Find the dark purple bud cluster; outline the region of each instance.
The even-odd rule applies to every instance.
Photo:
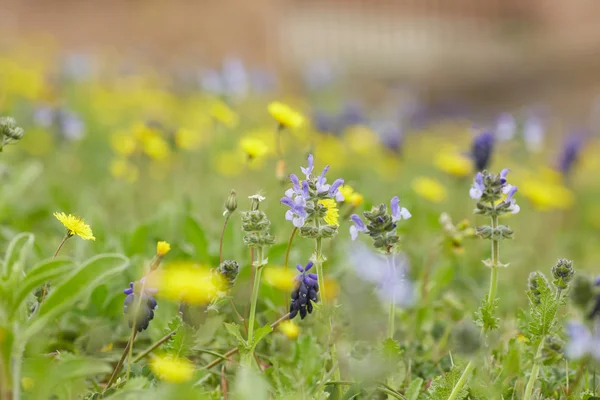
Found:
[[[291,296],[292,301],[290,307],[290,314],[289,319],[293,319],[299,312],[302,320],[306,317],[307,313],[312,313],[313,307],[313,302],[317,303],[319,299],[318,296],[319,288],[317,275],[312,273],[306,274],[313,266],[313,262],[310,262],[304,267],[298,263],[297,268],[301,274],[296,277],[297,285]]]
[[[139,296],[142,288],[137,289],[135,284],[131,281],[129,288],[125,289],[123,293],[127,295],[124,302],[124,314],[128,314],[128,319],[129,327],[131,328],[135,325],[138,332],[147,329],[151,320],[154,318],[154,311],[157,306],[157,301],[152,295],[156,293],[156,289],[152,289],[146,288],[141,295],[141,303]]]

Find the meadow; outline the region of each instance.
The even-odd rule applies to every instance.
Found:
[[[499,110],[489,118],[462,112],[429,109],[411,89],[389,87],[377,104],[344,92],[344,82],[314,73],[304,91],[292,90],[267,72],[248,70],[233,59],[216,71],[159,71],[119,61],[17,48],[0,54],[0,247],[2,256],[0,286],[0,399],[472,399],[594,399],[599,389],[595,369],[600,357],[600,338],[597,326],[600,299],[596,281],[600,222],[598,141],[594,116],[574,130],[566,129],[555,113],[536,110]]]

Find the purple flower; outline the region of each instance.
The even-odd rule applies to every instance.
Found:
[[[313,171],[314,167],[314,159],[312,154],[309,154],[308,157],[308,166],[307,168],[301,167],[302,173],[304,173],[305,174],[307,179],[309,178]]]
[[[294,174],[290,174],[290,179],[293,185],[293,187],[289,189],[285,192],[286,197],[291,198],[292,198],[294,194],[303,195],[304,191],[300,184],[298,177]],[[307,197],[309,196],[304,196]]]
[[[526,146],[528,150],[536,152],[540,150],[543,144],[544,136],[544,126],[541,118],[537,115],[532,114],[525,120],[523,130],[523,135]]]
[[[509,208],[511,214],[517,214],[520,210],[520,206],[516,203],[516,199],[512,198],[518,190],[518,188],[519,187],[508,184],[507,184],[502,188],[503,193],[507,194],[505,201],[506,202],[511,204]]]
[[[350,232],[352,240],[356,240],[357,237],[359,232],[368,232],[368,230],[366,226],[360,217],[356,214],[352,214],[350,218],[354,223],[355,224],[350,227]]]
[[[493,150],[494,142],[494,136],[492,132],[488,131],[484,131],[479,134],[474,138],[472,146],[471,156],[474,162],[476,170],[479,171],[484,170],[488,165]]]
[[[306,204],[306,200],[301,196],[296,196],[293,200],[289,197],[283,197],[280,202],[285,205],[287,205],[291,209],[286,211],[286,215],[285,216],[286,220],[291,221],[295,227],[300,228],[304,226],[305,220],[307,213],[305,209]]]
[[[337,202],[341,202],[344,201],[344,197],[342,193],[339,191],[339,187],[344,184],[344,180],[340,178],[336,179],[330,187],[329,190],[329,194],[335,198]]]
[[[312,273],[308,274],[307,273],[313,266],[313,262],[309,262],[304,268],[300,263],[296,267],[300,274],[296,278],[297,286],[293,291],[291,296],[290,313],[289,319],[293,319],[299,312],[302,320],[306,317],[307,313],[312,313],[313,307],[313,303],[318,303],[318,296],[319,288],[317,275]]]
[[[569,341],[564,352],[569,359],[578,360],[590,356],[596,361],[600,361],[600,335],[598,331],[598,324],[596,324],[595,332],[591,332],[584,324],[577,322],[569,322],[567,326]]]
[[[123,291],[127,295],[124,302],[124,314],[128,314],[128,324],[131,329],[135,323],[138,332],[147,329],[151,320],[154,318],[154,311],[157,307],[157,302],[153,296],[158,290],[154,288],[144,288],[141,301],[139,304],[139,308],[137,311],[139,295],[135,293],[135,286],[134,282],[131,282],[128,288]],[[145,277],[140,280],[140,285],[143,285]]]
[[[496,119],[496,137],[501,141],[506,141],[512,139],[515,135],[517,127],[516,121],[513,115],[509,113],[503,113]]]
[[[557,169],[564,175],[568,175],[568,174],[577,160],[580,152],[583,145],[583,138],[579,135],[570,135],[564,142],[563,146],[562,151],[559,156],[557,164]]]
[[[470,196],[473,200],[477,200],[481,199],[482,196],[485,189],[485,187],[483,183],[483,177],[481,173],[482,172],[477,172],[476,176],[475,177],[474,182],[469,192]]]
[[[507,168],[506,168],[502,170],[500,174],[500,180],[502,184],[506,184],[507,180],[506,181],[506,177],[510,170]]]
[[[404,207],[400,208],[399,204],[399,200],[398,196],[394,196],[391,200],[390,204],[391,206],[392,220],[394,222],[398,221],[402,219],[408,219],[412,216],[409,211],[405,208]]]
[[[325,176],[329,169],[329,165],[325,166],[321,174],[317,179],[316,186],[317,192],[318,194],[323,193],[329,191],[330,187],[330,185],[326,183],[327,180]]]

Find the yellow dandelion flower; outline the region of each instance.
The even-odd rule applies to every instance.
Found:
[[[174,301],[183,301],[189,304],[208,304],[226,290],[226,284],[220,276],[211,273],[209,269],[187,264],[171,264],[160,270],[155,271],[148,276],[148,283],[149,287],[158,288],[158,296]]]
[[[136,139],[131,135],[124,133],[117,133],[112,135],[110,140],[111,146],[116,153],[123,156],[128,156],[134,153],[137,147],[136,143]]]
[[[195,371],[193,364],[188,359],[165,355],[167,356],[154,356],[150,363],[150,368],[154,374],[164,381],[172,383],[181,383],[186,382],[192,379]]]
[[[427,177],[418,177],[413,180],[412,185],[413,190],[418,194],[425,199],[435,203],[439,203],[445,200],[447,195],[447,191],[445,186],[438,181],[434,179]]]
[[[461,177],[471,175],[473,166],[473,164],[471,159],[455,150],[443,150],[436,155],[434,162],[436,167],[445,172],[454,176]]]
[[[278,122],[281,126],[294,129],[298,128],[304,123],[304,118],[302,114],[296,111],[289,106],[283,103],[275,101],[270,103],[267,108],[272,117]]]
[[[325,278],[324,284],[324,288],[321,290],[320,295],[323,296],[326,302],[330,302],[334,300],[338,296],[340,288],[338,282],[331,278]]]
[[[122,179],[128,182],[132,183],[138,180],[139,175],[139,171],[137,167],[132,163],[125,159],[116,159],[111,162],[110,171],[112,176],[118,179]]]
[[[522,182],[519,186],[519,194],[527,198],[538,211],[549,211],[557,209],[563,210],[568,209],[574,204],[574,195],[569,189],[559,184],[546,181],[540,181],[532,179],[529,179]]]
[[[290,339],[296,339],[299,335],[300,331],[300,327],[292,321],[290,320],[286,320],[279,324],[278,328],[284,335]]]
[[[265,155],[268,150],[268,146],[262,141],[258,139],[252,138],[246,137],[248,138],[243,138],[240,142],[240,146],[249,160],[253,160],[261,157]]]
[[[345,139],[352,151],[357,154],[364,155],[374,154],[373,153],[379,145],[377,134],[367,127],[361,125],[357,125],[348,128],[344,134]]]
[[[216,156],[215,163],[215,168],[218,172],[220,174],[224,176],[234,176],[239,174],[244,168],[243,157],[240,157],[240,154],[234,151],[225,151],[220,153]]]
[[[190,151],[199,148],[203,140],[202,135],[198,131],[190,129],[184,128],[179,128],[175,134],[175,143],[177,147],[181,149]]]
[[[352,206],[356,207],[362,204],[364,200],[364,197],[359,193],[354,191],[354,189],[349,185],[343,185],[340,189],[340,191],[344,197],[344,202],[347,203],[351,204]]]
[[[53,215],[62,223],[67,230],[67,234],[70,236],[76,235],[80,237],[85,240],[95,240],[92,230],[89,225],[85,224],[84,220],[71,214],[67,215],[62,212],[55,212]]]
[[[23,377],[21,380],[21,384],[23,388],[25,391],[29,391],[33,388],[35,383],[34,379],[33,379],[29,377]]]
[[[269,285],[286,292],[292,291],[295,287],[295,277],[296,275],[293,270],[280,267],[269,266],[263,270],[263,278],[265,282]]]
[[[210,115],[217,121],[229,128],[234,128],[237,126],[239,119],[238,115],[231,109],[228,105],[221,101],[214,101],[210,108]]]
[[[339,226],[339,211],[337,207],[337,204],[334,199],[321,199],[318,203],[322,205],[326,208],[326,213],[324,219],[326,223],[330,225]]]
[[[171,247],[169,243],[165,241],[159,241],[157,244],[156,254],[161,257],[164,257],[171,249]]]
[[[163,161],[167,159],[170,153],[170,149],[168,144],[163,138],[158,135],[152,135],[145,138],[143,142],[143,147],[144,151],[148,156],[157,161]]]

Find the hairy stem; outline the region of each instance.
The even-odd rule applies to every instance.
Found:
[[[472,370],[473,370],[474,366],[472,361],[470,361],[465,368],[465,369],[462,374],[458,381],[455,385],[449,397],[448,396],[448,400],[455,400],[465,384],[467,383],[469,377]]]
[[[530,377],[525,389],[524,400],[529,400],[531,397],[539,373],[540,365],[538,360],[542,353],[544,345],[544,339],[543,337],[540,343],[536,352],[535,358],[533,361],[534,363],[531,372]]]
[[[263,247],[257,247],[257,259],[255,265],[255,272],[254,277],[250,312],[248,320],[248,337],[247,341],[251,347],[254,339],[254,330],[256,315],[256,310],[258,299],[263,263]],[[252,353],[243,358],[244,365],[249,366],[252,364]]]
[[[488,305],[491,309],[494,303],[496,295],[497,289],[497,277],[498,269],[500,264],[499,257],[499,240],[491,239],[492,253],[492,260],[490,280],[490,285],[488,297]],[[498,226],[498,216],[494,215],[491,218],[491,226],[494,231]]]
[[[139,362],[141,360],[147,356],[176,334],[177,330],[174,330],[169,333],[162,338],[160,339],[151,346],[139,354],[133,359],[133,363]]]
[[[55,259],[65,243],[72,235],[70,235],[67,230],[67,232],[60,243],[55,252],[53,256],[53,259]],[[42,289],[42,293],[39,304],[41,305],[45,299],[48,293],[48,283],[45,283]]]
[[[394,334],[395,330],[394,328],[395,320],[395,312],[396,308],[395,299],[395,291],[392,287],[391,293],[389,309],[388,324],[388,338],[393,339]],[[388,256],[388,261],[390,272],[390,279],[395,279],[396,274],[395,273],[396,268],[394,256],[390,253]]]
[[[105,392],[110,388],[115,381],[127,355],[129,354],[129,350],[132,346],[132,344],[135,338],[136,331],[135,330],[133,336],[129,339],[121,357],[114,369],[112,374],[108,382],[104,391]]]
[[[288,267],[289,259],[289,255],[294,237],[296,233],[298,228],[297,227],[293,227],[295,228],[293,229],[289,239],[288,244],[286,251],[284,267],[286,268]]]
[[[223,261],[223,244],[224,236],[228,222],[230,218],[230,213],[227,211],[225,219],[220,238],[220,246],[219,251],[220,259],[219,263],[221,264]]]

